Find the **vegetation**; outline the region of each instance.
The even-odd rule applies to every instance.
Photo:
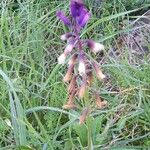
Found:
[[[57,64],[57,58],[63,51],[66,44],[61,41],[60,36],[68,30],[63,24],[58,21],[55,14],[57,10],[62,10],[67,13],[69,8],[69,1],[45,0],[0,0],[0,7],[0,86],[0,150],[58,150],[82,150],[87,149],[91,150],[108,149],[116,150],[133,149],[148,149],[150,146],[150,84],[150,61],[149,56],[150,44],[150,31],[149,24],[144,21],[138,27],[141,16],[150,9],[150,0],[112,0],[103,1],[97,0],[93,1],[89,0],[84,1],[92,13],[92,17],[89,23],[82,32],[82,38],[91,38],[98,42],[102,42],[106,46],[105,50],[97,55],[92,55],[102,66],[103,70],[108,78],[102,82],[95,79],[94,85],[98,90],[102,98],[108,102],[108,108],[93,111],[84,125],[79,125],[79,117],[81,112],[74,110],[66,111],[61,108],[65,104],[67,97],[66,85],[62,81],[63,76],[67,69],[62,66]],[[142,37],[140,42],[136,42],[138,48],[132,47],[132,39],[136,37]],[[91,54],[87,51],[90,56]]]

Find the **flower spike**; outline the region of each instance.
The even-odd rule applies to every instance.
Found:
[[[89,88],[95,84],[91,84],[95,81],[94,74],[94,70],[98,79],[104,79],[105,77],[96,61],[92,61],[91,57],[84,51],[85,46],[91,49],[92,52],[96,54],[98,52],[102,50],[104,50],[104,45],[101,44],[93,41],[94,40],[88,39],[82,40],[80,34],[81,29],[83,29],[88,22],[90,18],[90,13],[86,7],[83,2],[83,0],[70,0],[70,12],[72,19],[70,20],[67,18],[63,12],[59,11],[56,14],[61,21],[66,25],[70,27],[71,31],[61,35],[61,40],[65,41],[66,39],[67,43],[67,44],[65,49],[63,53],[59,56],[58,61],[59,64],[64,64],[66,59],[66,58],[70,56],[70,60],[68,62],[68,69],[63,79],[63,80],[68,86],[67,90],[68,96],[67,104],[63,105],[63,109],[72,109],[79,108],[76,106],[82,106],[79,104],[81,101],[85,102],[85,108],[81,114],[80,118],[79,119],[79,124],[83,124],[91,111],[91,101],[86,99],[91,98],[96,98],[95,99],[95,108],[99,109],[105,107],[107,103],[107,101],[102,101],[97,93],[93,93],[93,92],[93,88]],[[91,92],[94,95],[91,97]],[[76,51],[73,50],[78,50]]]

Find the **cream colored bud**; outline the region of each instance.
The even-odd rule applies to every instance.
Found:
[[[96,54],[98,52],[105,49],[104,47],[105,46],[101,44],[93,41],[94,40],[89,40],[87,41],[87,45],[92,51],[92,52]]]
[[[80,75],[82,76],[84,73],[85,75],[85,71],[86,69],[84,61],[80,61],[79,63],[79,67],[78,70]]]
[[[64,35],[61,35],[60,39],[61,37],[61,41],[62,39],[63,41],[67,40],[66,34],[62,34]]]
[[[102,50],[104,50],[104,45],[103,45],[99,43],[94,43],[93,52],[96,53]]]
[[[65,63],[66,55],[64,53],[62,54],[58,57],[58,63],[60,64],[64,64]]]

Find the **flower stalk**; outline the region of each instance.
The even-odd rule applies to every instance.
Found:
[[[66,40],[68,44],[65,49],[63,53],[58,57],[58,63],[60,64],[64,64],[66,59],[70,55],[72,56],[71,57],[68,63],[68,69],[66,75],[65,75],[63,80],[69,84],[68,87],[68,99],[67,103],[62,107],[65,109],[73,109],[77,108],[75,101],[75,99],[79,100],[80,99],[84,99],[86,93],[92,84],[94,76],[94,71],[98,79],[102,80],[106,77],[101,70],[97,62],[94,61],[88,58],[87,57],[86,53],[84,50],[85,47],[87,47],[95,54],[103,50],[104,50],[104,45],[103,45],[92,40],[91,39],[83,40],[80,37],[80,33],[82,29],[86,26],[91,16],[89,11],[85,6],[82,0],[70,0],[70,12],[72,19],[68,19],[71,18],[66,16],[63,12],[59,11],[56,14],[60,21],[62,21],[65,25],[69,27],[70,31],[70,32],[66,33],[61,36],[61,40]],[[81,125],[85,121],[89,113],[90,108],[86,106],[86,108],[81,115],[79,122]],[[100,97],[99,100],[97,94],[93,94],[95,98],[95,100],[96,106],[103,107],[100,105],[105,105],[105,103],[100,101]]]

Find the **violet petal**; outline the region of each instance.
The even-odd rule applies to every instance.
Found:
[[[89,11],[87,9],[84,5],[82,1],[83,0],[71,0],[70,8],[71,10],[71,14],[73,18],[74,18],[76,22],[80,27],[84,27],[88,21],[90,17]]]
[[[81,14],[79,18],[77,18],[78,24],[82,27],[84,27],[86,25],[90,18],[90,14],[87,10],[83,9]]]
[[[80,16],[81,12],[84,7],[83,2],[80,0],[71,0],[70,8],[72,17],[75,18]]]
[[[65,15],[62,11],[57,11],[56,16],[57,14],[57,16],[65,25],[70,26],[71,24],[71,22]]]

